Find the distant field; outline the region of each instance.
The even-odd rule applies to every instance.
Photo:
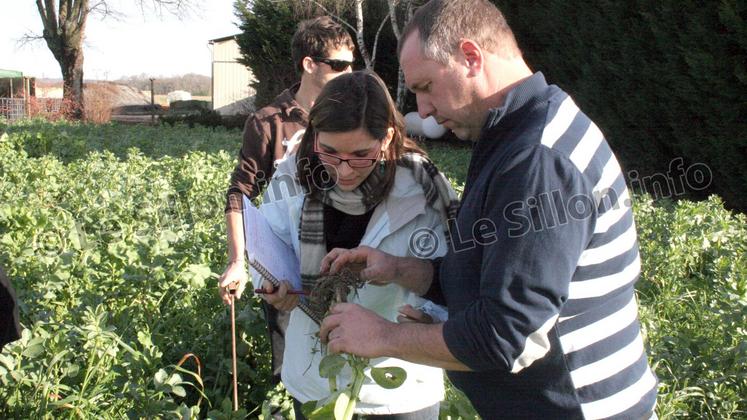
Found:
[[[169,105],[167,95],[155,95],[154,98],[155,103],[165,107]],[[192,99],[195,100],[208,101],[208,102],[212,101],[211,96],[192,96]],[[144,92],[146,97],[150,98],[150,92]]]
[[[86,81],[86,91],[95,94],[93,90],[97,89],[101,90],[104,87],[109,87],[113,95],[111,100],[115,103],[120,104],[132,104],[139,103],[143,98],[146,102],[150,102],[150,91],[146,90],[142,91],[142,98],[140,96],[140,91],[135,88],[131,88],[109,82]],[[46,81],[41,83],[37,83],[37,96],[48,98],[62,98],[63,94],[62,85],[62,81]],[[155,103],[165,107],[169,105],[167,95],[163,94],[158,94],[154,96]],[[191,99],[211,102],[212,99],[210,95],[202,96],[193,95]],[[121,92],[117,93],[111,87],[118,86]],[[137,93],[137,98],[133,97]]]

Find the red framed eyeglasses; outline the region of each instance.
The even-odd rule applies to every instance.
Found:
[[[319,150],[318,132],[315,137],[314,147],[314,151],[323,163],[333,166],[338,166],[345,162],[352,168],[366,168],[375,164],[379,159],[381,151],[380,148],[377,152],[376,156],[372,158],[351,158],[345,159],[333,154],[323,152]]]

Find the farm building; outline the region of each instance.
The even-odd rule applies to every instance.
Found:
[[[12,119],[22,118],[27,114],[29,98],[35,96],[35,78],[24,76],[22,71],[8,70],[0,69],[0,116]]]
[[[240,51],[234,35],[210,40],[209,44],[212,48],[212,80],[211,89],[212,93],[213,109],[224,115],[241,114],[247,114],[253,111],[253,100],[255,93],[254,89],[249,85],[253,79],[253,74],[246,66],[238,62]]]
[[[30,96],[34,96],[35,82],[35,78],[31,77],[25,77],[21,71],[9,70],[0,69],[0,97],[7,98],[21,98]]]

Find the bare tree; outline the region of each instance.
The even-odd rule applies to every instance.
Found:
[[[412,17],[414,13],[414,9],[415,5],[413,0],[387,0],[389,7],[389,18],[393,32],[398,43],[400,42],[402,35],[402,30]],[[404,74],[401,67],[398,68],[398,82],[396,100],[397,107],[401,110],[403,109],[407,92],[404,78]],[[405,19],[401,26],[399,25],[399,21],[397,13],[397,7],[403,3],[406,9],[405,14]]]
[[[84,60],[83,45],[87,20],[90,14],[96,13],[103,17],[111,16],[116,18],[119,14],[110,8],[105,0],[97,0],[92,4],[87,0],[36,0],[37,9],[43,24],[43,37],[48,47],[59,64],[63,78],[63,97],[70,105],[72,118],[81,119],[84,113],[83,90],[83,64]],[[140,8],[144,13],[148,4],[152,5],[155,10],[161,14],[164,8],[167,12],[182,15],[192,6],[190,0],[138,0]]]
[[[78,119],[83,117],[83,53],[82,44],[87,20],[90,10],[88,0],[60,0],[59,7],[54,0],[36,0],[37,8],[43,23],[43,37],[53,55],[60,65],[63,78],[63,98],[74,106],[72,117]]]

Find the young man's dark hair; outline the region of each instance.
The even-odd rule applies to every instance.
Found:
[[[291,44],[291,55],[297,74],[301,74],[303,70],[302,62],[305,57],[313,57],[326,58],[330,50],[346,47],[352,51],[354,48],[354,44],[350,35],[343,27],[328,16],[323,16],[303,21],[299,24],[297,30],[294,34]]]

